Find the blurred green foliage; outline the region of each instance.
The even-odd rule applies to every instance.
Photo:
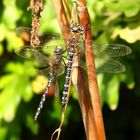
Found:
[[[34,124],[33,120],[35,112],[37,108],[40,98],[40,96],[36,94],[33,88],[33,84],[32,84],[35,80],[37,72],[34,66],[34,62],[24,60],[18,57],[13,51],[23,45],[22,40],[16,36],[15,29],[20,26],[26,26],[30,27],[31,23],[31,11],[26,10],[30,1],[10,0],[2,0],[0,3],[0,54],[0,124],[0,140],[11,140],[28,139],[32,139],[39,135],[44,128],[47,133],[44,137],[47,139],[51,134],[54,129],[58,127],[59,122],[61,115],[61,111],[60,100],[50,97],[47,98],[47,108],[46,106],[41,120],[35,124]],[[116,109],[118,105],[119,98],[120,84],[124,83],[129,90],[135,89],[135,91],[138,95],[140,92],[140,87],[135,87],[135,83],[137,85],[140,83],[139,78],[140,65],[139,62],[140,51],[139,47],[140,39],[140,0],[87,0],[87,6],[90,14],[93,34],[93,38],[95,42],[104,43],[108,42],[115,43],[120,43],[128,45],[132,50],[132,54],[126,57],[120,58],[120,60],[127,68],[126,72],[118,74],[98,74],[98,80],[101,97],[102,104],[107,103],[112,110]],[[52,2],[45,0],[41,20],[41,26],[40,30],[50,32],[60,33],[59,26],[53,8]],[[81,120],[77,105],[76,97],[74,88],[72,88],[72,97],[67,111],[65,124],[68,123],[68,118],[74,116],[73,120],[77,121]],[[60,94],[63,89],[64,76],[62,76],[60,82]],[[40,127],[42,122],[47,124],[48,130],[46,128],[44,124],[43,127]],[[29,131],[28,135],[26,135],[26,131]]]

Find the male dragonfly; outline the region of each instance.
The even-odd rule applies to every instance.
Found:
[[[95,45],[93,43],[94,48],[94,52],[96,59],[95,58],[95,63],[97,68],[97,72],[102,72],[115,73],[124,72],[125,70],[125,66],[118,61],[110,58],[113,58],[127,55],[131,53],[131,49],[127,46],[122,44],[113,44]],[[62,108],[64,108],[67,102],[67,96],[69,88],[72,68],[73,62],[73,58],[74,56],[79,54],[80,53],[80,49],[81,49],[85,48],[83,46],[84,44],[80,42],[80,37],[83,32],[83,30],[81,26],[77,23],[71,23],[70,28],[70,36],[67,42],[68,61],[65,80],[63,93],[62,98]]]
[[[43,105],[46,99],[46,95],[48,94],[49,89],[51,85],[54,85],[55,93],[56,96],[60,95],[59,94],[59,88],[57,78],[63,74],[65,69],[65,63],[62,55],[63,55],[64,51],[65,52],[61,46],[47,46],[43,47],[43,46],[36,47],[36,48],[30,45],[26,45],[20,48],[15,51],[18,55],[24,58],[35,60],[36,60],[39,65],[42,69],[42,71],[49,73],[48,76],[49,78],[47,86],[45,90],[44,89],[44,94],[43,94],[36,113],[35,116],[34,120],[37,120],[38,117],[42,108],[43,108]],[[24,33],[24,34],[28,35],[28,38],[30,38],[30,33],[31,29],[27,27],[20,27],[17,29],[17,33],[19,36]],[[54,35],[43,34],[47,37],[46,38],[43,36],[39,36],[41,43],[42,46],[44,42],[55,39],[59,36],[56,35],[52,36]],[[47,48],[46,50],[49,48],[54,50],[52,56],[50,56],[45,52],[45,48]]]

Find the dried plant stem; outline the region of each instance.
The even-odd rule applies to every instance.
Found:
[[[70,77],[69,86],[67,98],[66,103],[64,107],[62,109],[61,121],[58,129],[55,130],[51,137],[51,140],[53,140],[54,135],[57,133],[57,137],[56,140],[59,140],[62,127],[64,120],[66,110],[70,96],[71,82],[71,75]]]
[[[33,13],[32,20],[32,24],[31,39],[31,45],[34,47],[38,47],[40,45],[40,41],[37,34],[38,34],[38,32],[40,25],[40,14],[43,8],[43,0],[31,0],[30,3],[29,8],[28,6],[28,10],[31,9]]]
[[[83,35],[85,42],[85,49],[86,61],[88,77],[89,84],[89,88],[91,96],[92,104],[94,111],[95,120],[98,137],[98,140],[104,140],[106,139],[105,134],[103,120],[101,108],[100,101],[98,86],[97,81],[95,68],[94,55],[93,56],[94,49],[91,41],[88,40],[92,40],[92,35],[91,30],[90,19],[87,8],[86,7],[86,1],[84,0],[77,0],[78,6],[78,13],[80,25],[84,27],[85,31],[84,35]]]
[[[69,36],[70,31],[69,28],[69,23],[63,6],[62,0],[52,0],[53,4],[56,14],[57,18],[61,31],[64,38],[65,39],[67,39]]]
[[[84,126],[85,128],[86,136],[87,140],[98,140],[97,138],[97,134],[95,122],[94,114],[91,102],[90,100],[90,96],[88,88],[88,82],[86,72],[80,67],[74,67],[73,69],[72,76],[72,80],[77,92],[78,99],[80,106],[82,114]]]
[[[65,115],[65,111],[62,112],[61,121],[59,127],[59,128],[54,131],[51,137],[51,140],[53,140],[55,134],[57,133],[57,135],[56,140],[59,140],[62,127],[64,120]]]
[[[71,18],[71,14],[69,6],[67,2],[67,0],[63,0],[64,2],[64,4],[67,10],[69,18]]]

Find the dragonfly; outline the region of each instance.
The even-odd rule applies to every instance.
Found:
[[[85,29],[81,26],[80,25],[77,20],[78,19],[77,12],[77,2],[75,1],[73,1],[73,5],[71,13],[70,33],[70,35],[66,44],[67,46],[68,59],[68,63],[66,71],[66,75],[65,80],[63,93],[62,98],[62,109],[65,109],[65,107],[68,101],[68,96],[71,83],[71,73],[72,69],[73,61],[74,56],[79,54],[82,48],[84,48],[84,42],[83,40],[81,44],[80,42],[80,38],[82,34],[83,36],[84,30]],[[116,44],[105,44],[101,46],[96,45],[92,45],[94,46],[94,51],[95,57],[98,56],[99,56],[99,58],[95,60],[95,64],[97,67],[97,71],[99,72],[101,71],[106,72],[110,72],[114,73],[117,72],[121,72],[125,71],[125,69],[124,65],[119,62],[112,59],[110,59],[110,58],[127,55],[127,54],[131,53],[131,49],[128,47],[124,45]],[[104,63],[102,60],[101,62],[101,57],[103,57]]]
[[[49,66],[50,68],[49,73],[49,77],[48,84],[44,92],[44,94],[43,94],[40,102],[36,113],[35,116],[34,120],[37,120],[38,116],[39,116],[40,112],[43,107],[44,101],[45,103],[46,96],[48,93],[48,91],[51,85],[54,85],[55,93],[56,96],[59,96],[59,87],[58,82],[56,78],[60,76],[64,73],[64,65],[62,64],[63,58],[62,54],[64,53],[63,48],[61,46],[57,46],[55,50],[54,49],[54,54],[49,60]]]
[[[46,46],[43,48],[42,46],[36,47],[34,47],[30,45],[25,45],[15,51],[17,55],[18,55],[24,58],[31,60],[35,60],[39,64],[39,68],[40,66],[42,70],[50,74],[48,74],[49,80],[48,78],[48,83],[45,89],[38,107],[35,115],[34,120],[38,120],[37,119],[40,113],[46,99],[46,95],[48,94],[49,89],[53,84],[55,91],[55,95],[58,96],[59,96],[59,87],[58,83],[57,78],[63,74],[65,70],[65,64],[63,56],[64,51],[65,52],[62,46],[59,45],[55,46],[49,46],[51,50],[52,48],[53,50],[53,55],[49,56],[46,52],[42,51],[42,49],[47,48],[48,50],[48,46]],[[27,33],[30,33],[31,29],[26,27],[21,27],[17,29],[17,32],[20,36],[20,33],[24,33],[23,32],[30,36],[31,35]],[[55,38],[55,40],[57,36],[50,35],[48,39],[42,40],[42,39],[46,38],[43,36],[39,36],[41,41],[43,42],[47,40],[47,41]],[[45,33],[44,35],[46,35]]]
[[[93,44],[94,48],[95,62],[96,68],[96,72],[98,73],[102,72],[111,73],[118,73],[123,72],[126,70],[124,65],[118,61],[116,60],[114,60],[114,58],[127,55],[131,53],[132,51],[128,46],[121,44],[105,44],[101,45]],[[68,59],[68,63],[66,71],[66,75],[65,80],[63,93],[62,98],[62,108],[64,108],[66,104],[68,99],[67,98],[70,83],[71,71],[72,71],[73,59],[74,56],[79,54],[81,48],[83,48],[84,43],[79,41],[80,40],[80,36],[83,34],[83,30],[81,26],[77,23],[71,23],[70,28],[70,38],[68,41],[67,45]]]
[[[83,31],[82,27],[77,24],[72,25],[71,23],[70,28],[70,32],[71,30],[70,36],[67,42],[67,46],[68,60],[66,71],[66,75],[65,79],[64,88],[62,96],[62,109],[64,109],[66,105],[68,98],[67,99],[69,87],[71,81],[70,78],[71,80],[71,75],[73,60],[73,58],[76,52],[78,52],[78,47],[80,44],[79,39],[80,41],[80,34],[84,33],[83,32]]]

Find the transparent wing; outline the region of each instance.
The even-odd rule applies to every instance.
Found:
[[[126,70],[124,65],[120,63],[121,62],[114,60],[110,59],[106,61],[100,65],[98,65],[98,60],[97,63],[95,59],[95,61],[96,69],[97,73],[105,72],[106,73],[117,73],[124,72]]]
[[[39,68],[38,73],[40,75],[44,75],[45,77],[49,77],[50,73],[49,75],[50,69],[49,65],[48,67],[43,68]]]
[[[18,27],[16,30],[17,35],[23,39],[23,40],[27,42],[27,41],[30,42],[31,36],[31,28],[27,27]],[[40,42],[41,47],[42,45],[50,41],[51,40],[56,40],[60,38],[60,35],[55,33],[56,34],[52,33],[42,33],[38,35]]]
[[[22,46],[22,47],[16,50],[15,49],[15,53],[21,57],[28,59],[34,60],[35,59],[34,55],[35,51],[35,47],[34,49],[31,45],[28,46],[27,44],[26,46]]]
[[[130,54],[132,51],[128,46],[121,44],[107,44],[101,45],[97,44],[93,44],[93,49],[95,57],[95,60],[97,72],[115,73],[124,72],[125,70],[125,66],[118,61],[111,59],[112,58],[123,56]],[[82,48],[82,44],[80,44],[81,46]],[[85,45],[84,42],[83,45]],[[82,61],[82,59],[79,60]],[[84,59],[83,59],[84,61],[86,60]],[[82,52],[84,51],[83,49]]]
[[[30,35],[31,29],[32,28],[26,27],[20,27],[16,28],[16,30],[17,35],[21,36],[19,35],[22,33],[26,33]]]
[[[56,79],[54,84],[55,88],[55,96],[58,97],[59,95],[59,85],[57,80]]]
[[[44,55],[38,51],[34,54],[35,58],[35,59],[39,65],[39,67],[44,67],[42,68],[49,66],[48,57],[45,55]]]
[[[25,27],[18,27],[16,30],[16,32],[17,36],[18,36],[23,40],[26,45],[30,45],[31,35],[31,28]]]
[[[60,64],[58,68],[56,74],[57,72],[57,76],[62,76],[60,75],[64,74],[65,70],[65,66],[62,64]]]
[[[124,56],[129,54],[133,51],[127,46],[122,44],[110,44],[98,45],[94,44],[93,47],[94,45],[94,52],[95,56],[100,56],[98,57],[102,56],[115,57],[117,57]]]
[[[128,46],[121,44],[112,44],[96,45],[94,43],[94,50],[95,58],[96,58],[95,60],[97,71],[98,72],[114,73],[118,73],[123,72],[126,70],[124,65],[120,63],[121,62],[111,59],[111,58],[123,56],[130,54],[132,51]]]
[[[15,50],[15,53],[21,57],[31,60],[35,60],[39,65],[39,67],[44,67],[48,66],[48,59],[47,55],[43,54],[40,52],[41,48],[42,47],[35,48],[32,46],[30,45],[26,46],[28,45],[24,46],[19,49]]]
[[[60,36],[61,35],[54,33],[56,34],[52,33],[54,34],[50,33],[43,33],[39,35],[40,44],[41,46],[44,45],[44,44],[49,42],[50,41],[55,40],[59,40]]]

